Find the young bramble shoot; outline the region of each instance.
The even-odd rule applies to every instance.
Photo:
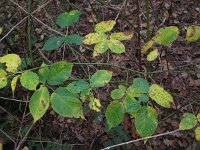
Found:
[[[83,44],[90,45],[95,44],[93,55],[93,57],[100,56],[98,55],[105,53],[109,48],[113,53],[120,54],[124,52],[125,52],[125,47],[121,41],[125,40],[129,40],[133,37],[133,33],[123,32],[114,33],[109,36],[111,37],[109,37],[104,33],[110,31],[111,31],[116,23],[114,20],[107,20],[109,21],[104,21],[97,24],[96,24],[94,33],[90,33],[84,37]]]

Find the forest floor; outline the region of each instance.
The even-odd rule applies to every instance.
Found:
[[[120,83],[127,85],[136,77],[144,77],[144,74],[131,71],[129,69],[142,72],[146,71],[147,63],[146,58],[142,56],[141,69],[139,69],[140,63],[138,57],[137,51],[146,40],[147,28],[146,18],[145,1],[140,1],[140,11],[137,10],[136,0],[128,0],[124,1],[120,0],[69,0],[69,3],[63,0],[33,0],[31,8],[32,12],[40,6],[45,6],[33,14],[31,27],[32,49],[37,67],[43,62],[55,62],[64,59],[73,62],[84,62],[107,63],[114,66],[98,65],[92,65],[84,66],[85,73],[80,66],[74,68],[73,75],[81,79],[87,78],[87,74],[91,74],[97,69],[107,69],[113,71],[114,75],[112,83],[95,91],[105,108],[111,102],[110,91]],[[184,42],[187,26],[200,24],[200,4],[199,0],[151,0],[150,11],[150,24],[151,38],[159,28],[167,26],[178,26],[180,30],[180,34],[177,41],[167,47],[159,47],[160,54],[159,58],[151,64],[151,72],[149,78],[149,82],[155,82],[171,92],[175,100],[175,103],[172,109],[166,109],[154,106],[159,114],[159,124],[155,135],[163,133],[177,129],[181,118],[184,112],[191,112],[195,114],[200,113],[200,42],[188,43]],[[53,110],[49,109],[45,116],[31,128],[30,132],[24,140],[22,150],[33,149],[61,149],[97,150],[112,145],[140,138],[137,134],[131,118],[127,115],[121,125],[113,129],[109,132],[105,132],[105,123],[104,112],[100,113],[96,113],[92,110],[86,111],[85,120],[79,119],[64,118],[56,114]],[[43,44],[50,36],[58,36],[57,32],[66,33],[66,30],[58,28],[55,23],[55,19],[58,14],[72,9],[78,9],[82,14],[79,22],[68,31],[71,33],[78,33],[82,36],[92,32],[95,24],[104,20],[117,19],[117,24],[113,31],[134,31],[134,36],[132,40],[125,43],[126,53],[118,55],[119,54],[106,53],[93,59],[92,54],[92,47],[76,46],[72,47],[76,50],[73,54],[70,49],[61,48],[52,52],[46,52],[42,51]],[[13,143],[11,139],[19,143],[26,135],[32,121],[27,104],[30,94],[18,86],[14,99],[13,98],[9,88],[0,91],[0,129],[5,132],[0,134],[0,140],[5,141],[4,149],[9,150],[13,149]],[[27,9],[28,0],[0,0],[0,27],[3,27],[3,32],[0,37],[0,56],[10,53],[16,53],[24,58],[28,58],[29,52],[27,46],[27,20],[22,21],[28,14],[21,8]],[[149,139],[146,144],[142,141],[132,143],[123,147],[118,147],[115,149],[154,150],[176,150],[181,149],[194,150],[193,145],[198,144],[195,140],[193,131],[183,131],[155,138]],[[8,35],[6,35],[20,20],[21,21]],[[138,27],[138,12],[140,17]],[[140,38],[137,36],[140,30]]]

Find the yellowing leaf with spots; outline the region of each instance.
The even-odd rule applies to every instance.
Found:
[[[195,137],[197,141],[200,141],[200,127],[197,127],[195,130]]]
[[[149,95],[155,102],[163,107],[167,108],[171,108],[171,106],[174,101],[172,96],[170,95],[172,94],[170,94],[160,86],[156,84],[152,84],[150,87],[149,91]]]
[[[18,75],[14,77],[11,82],[11,87],[13,95],[14,95],[14,92],[16,88],[17,82],[20,76],[21,75]]]
[[[7,84],[7,76],[6,78],[7,73],[2,69],[0,67],[0,89],[4,88]]]
[[[142,53],[146,53],[147,51],[148,50],[153,46],[154,42],[155,41],[151,40],[147,42],[147,44],[146,42],[144,46],[142,46],[141,51]]]
[[[197,122],[196,116],[191,113],[185,113],[183,116],[183,117],[180,122],[179,126],[179,130],[189,130],[196,126]]]
[[[95,57],[99,55],[100,54],[102,54],[108,50],[108,45],[107,41],[103,41],[98,43],[97,43],[94,48],[93,57]]]
[[[123,32],[117,32],[119,33],[115,33],[111,34],[110,39],[112,39],[121,41],[125,40],[129,40],[133,37],[133,33]]]
[[[88,33],[90,34],[86,35],[83,41],[84,44],[89,45],[95,44],[101,42],[102,38],[101,40],[101,35],[98,33]]]
[[[103,21],[97,24],[96,23],[95,30],[97,32],[104,32],[102,33],[106,32],[111,31],[116,23],[114,20],[111,20],[107,21]]]
[[[148,61],[152,61],[156,59],[158,57],[159,53],[157,48],[152,51],[147,55],[147,59]]]
[[[0,35],[3,31],[3,28],[1,26],[0,29]]]
[[[34,92],[30,99],[29,106],[30,112],[32,115],[34,119],[34,122],[38,121],[46,112],[49,106],[50,102],[49,92],[47,88],[43,86],[42,85],[39,89]]]
[[[198,112],[197,117],[198,122],[200,122],[200,112],[199,114]]]
[[[200,39],[200,26],[190,26],[187,28],[186,39],[184,39],[188,42],[194,42]]]
[[[125,45],[124,47],[123,43],[120,42],[120,41],[112,39],[110,39],[109,43],[108,41],[108,46],[111,51],[115,53],[120,54],[124,52],[125,52]]]
[[[5,63],[7,68],[6,71],[13,73],[16,73],[18,69],[18,67],[19,67],[21,63],[21,59],[18,55],[14,54],[9,54],[7,55],[6,55],[2,57],[0,57],[0,63]]]
[[[92,100],[91,100],[89,104],[90,108],[98,112],[100,112],[101,108],[101,104],[99,100],[95,98]]]

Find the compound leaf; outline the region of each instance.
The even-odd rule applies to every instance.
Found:
[[[130,33],[126,32],[128,33],[124,32],[117,32],[119,33],[115,33],[111,34],[110,39],[118,40],[121,41],[125,40],[129,40],[133,37],[133,33]]]
[[[170,93],[169,93],[166,91],[160,86],[156,84],[152,84],[150,87],[149,91],[149,95],[151,98],[152,99],[158,104],[162,106],[162,107],[171,108],[171,104],[174,102],[173,98]]]
[[[152,61],[156,59],[158,57],[159,53],[157,48],[152,51],[147,55],[147,59],[148,61]]]
[[[67,26],[68,27],[72,25],[77,22],[78,22],[79,18],[81,14],[80,11],[76,10],[71,10],[73,11],[63,13],[58,16],[56,20],[56,24],[63,28]]]
[[[21,57],[20,59],[19,55],[15,54],[10,54],[6,55],[2,57],[0,57],[0,63],[5,63],[7,68],[6,71],[13,73],[16,73],[18,69],[19,65],[20,67],[21,61]]]
[[[14,94],[18,80],[20,76],[21,75],[18,75],[14,77],[11,82],[11,87],[13,95],[14,95]]]
[[[36,90],[36,88],[39,83],[39,78],[37,74],[31,71],[27,71],[23,73],[22,74],[20,78],[21,85],[25,88],[29,90]]]
[[[111,71],[103,70],[98,70],[97,72],[92,75],[90,79],[90,83],[92,87],[102,87],[110,81],[112,77],[112,73]]]
[[[72,66],[74,66],[70,63],[63,61],[59,61],[61,62],[57,62],[51,65],[49,71],[48,80],[47,78],[47,83],[50,85],[57,85],[61,84],[65,81],[70,77],[72,70]]]
[[[51,96],[51,102],[53,110],[59,114],[60,115],[66,117],[83,118],[84,120],[82,104],[76,97],[77,96],[69,92],[66,88],[62,87],[61,87],[57,89],[56,89],[54,93]]]
[[[39,89],[34,92],[30,99],[29,106],[30,112],[32,115],[34,119],[34,122],[38,121],[46,112],[49,106],[50,102],[49,96],[49,92],[47,88],[43,86],[42,85]]]
[[[125,48],[124,44],[119,41],[118,40],[110,39],[108,43],[108,46],[111,51],[115,53],[120,54],[124,52],[125,52]]]
[[[196,116],[191,113],[186,113],[182,116],[184,117],[182,118],[180,123],[179,126],[179,130],[188,130],[193,128],[197,123],[197,121]]]
[[[83,38],[77,34],[71,34],[73,35],[69,35],[64,38],[65,40],[64,41],[68,43],[77,45],[81,45],[83,41]]]
[[[122,103],[118,102],[111,102],[113,103],[109,104],[106,110],[105,114],[108,125],[109,130],[114,127],[115,127],[120,124],[123,120],[125,112],[124,108]]]
[[[97,24],[96,23],[95,30],[97,32],[104,32],[102,33],[106,32],[111,31],[116,23],[114,20],[111,20],[107,21],[103,21]]]
[[[136,129],[138,133],[141,137],[145,137],[150,136],[155,132],[158,124],[158,115],[156,111],[153,107],[147,106],[148,107],[143,107],[136,113],[135,118],[135,123]]]
[[[184,39],[188,42],[194,42],[200,39],[200,26],[190,26],[187,28],[186,39]]]
[[[52,37],[48,39],[45,43],[43,49],[46,51],[51,51],[59,48],[64,42],[65,38],[63,37]]]
[[[169,26],[171,27],[160,28],[157,33],[157,34],[154,38],[155,42],[161,45],[162,45],[166,46],[170,44],[177,39],[178,35],[179,35],[179,31],[178,27],[174,26]]]
[[[197,141],[200,141],[200,127],[197,127],[195,130],[195,137]]]

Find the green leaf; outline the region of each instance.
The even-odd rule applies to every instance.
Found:
[[[0,89],[1,89],[7,86],[7,76],[6,78],[7,74],[4,70],[0,68]]]
[[[167,27],[159,29],[156,36],[153,38],[155,41],[157,43],[161,45],[162,45],[166,46],[170,44],[176,40],[179,34],[179,30],[178,27],[174,26],[169,26],[171,27]]]
[[[95,30],[97,32],[102,32],[100,33],[104,32],[102,33],[106,32],[111,31],[116,23],[114,20],[110,20],[106,21],[103,21],[97,24],[96,23]]]
[[[42,85],[39,89],[34,92],[30,99],[29,106],[30,112],[32,115],[34,119],[34,123],[40,119],[41,119],[41,118],[46,112],[49,106],[50,102],[49,96],[49,92],[47,88],[43,86]]]
[[[112,39],[110,39],[108,43],[108,46],[111,51],[115,53],[120,54],[124,52],[125,52],[125,45],[124,47],[123,43],[120,42],[120,41]]]
[[[105,114],[108,125],[109,130],[114,127],[115,127],[120,124],[123,120],[125,112],[124,108],[122,103],[118,102],[111,102],[113,103],[109,104],[106,110]]]
[[[57,49],[64,43],[65,39],[64,37],[52,37],[48,39],[45,43],[43,49],[46,51],[51,51]]]
[[[108,83],[111,79],[112,77],[112,73],[111,71],[103,70],[98,70],[97,72],[92,75],[90,79],[90,83],[92,87],[102,87]]]
[[[77,22],[78,22],[79,18],[81,14],[80,11],[76,10],[71,10],[73,11],[63,13],[58,16],[56,20],[56,24],[63,28],[67,26],[68,27],[72,25]]]
[[[138,88],[135,88],[133,85],[128,88],[126,93],[128,93],[126,94],[132,97],[132,98],[139,97],[143,94],[144,94],[144,90],[142,88],[142,90]]]
[[[142,78],[135,78],[133,81],[133,87],[138,90],[139,90],[143,93],[148,93],[149,91],[149,85],[148,81]]]
[[[141,51],[142,53],[146,53],[153,45],[155,42],[152,40],[148,41],[147,44],[146,42],[144,46],[142,46]]]
[[[186,113],[182,116],[184,117],[182,118],[180,123],[179,126],[179,130],[189,130],[193,128],[195,125],[196,127],[197,121],[197,120],[196,116],[191,113]]]
[[[171,108],[172,103],[174,102],[173,98],[170,93],[169,93],[166,91],[160,86],[156,84],[153,84],[150,86],[149,95],[151,98],[152,99],[158,104],[162,106],[162,107]]]
[[[124,100],[123,102],[126,112],[130,113],[134,113],[138,111],[141,107],[140,102],[138,101],[134,98],[133,98],[129,95],[127,95]]]
[[[199,114],[198,112],[197,117],[198,122],[200,122],[200,112]]]
[[[121,41],[125,40],[129,40],[133,37],[133,33],[119,32],[117,33],[115,33],[111,34],[110,39],[118,40]]]
[[[118,99],[122,98],[125,94],[126,90],[126,87],[122,85],[119,85],[118,88],[119,89],[115,89],[111,91],[111,97],[114,99]]]
[[[154,50],[150,52],[147,56],[147,60],[149,61],[153,61],[154,60],[158,57],[159,53],[157,48],[154,49]]]
[[[91,33],[87,34],[84,38],[83,43],[87,45],[90,45],[98,43],[102,41],[101,39],[101,35],[98,33]]]
[[[106,41],[102,41],[98,43],[97,43],[94,48],[93,57],[99,56],[99,54],[102,54],[108,50],[108,42]]]
[[[146,137],[150,136],[155,132],[158,125],[158,115],[156,111],[153,107],[147,106],[148,107],[143,107],[136,113],[135,120],[135,126],[138,133],[141,137]]]
[[[18,75],[14,77],[11,82],[11,87],[13,95],[14,95],[14,94],[18,80],[20,76],[21,75]]]
[[[83,118],[84,120],[82,104],[76,97],[77,96],[71,93],[65,88],[61,87],[61,88],[56,89],[54,93],[51,96],[51,102],[53,110],[59,114],[60,115],[66,117]]]
[[[39,83],[39,78],[37,74],[31,71],[27,71],[23,73],[22,74],[20,78],[21,85],[25,88],[29,90],[36,90],[36,88]]]
[[[77,80],[79,81],[74,81],[69,84],[66,88],[69,92],[76,94],[78,94],[82,92],[83,91],[90,89],[90,87],[88,83],[89,82],[87,82],[83,80]]]
[[[195,137],[197,141],[200,141],[200,127],[197,127],[195,130]]]
[[[57,62],[51,65],[50,68],[48,77],[47,82],[50,85],[57,85],[61,84],[65,81],[70,77],[72,70],[72,66],[74,66],[70,63],[63,61],[59,61],[61,62]]]
[[[147,95],[143,94],[141,96],[140,94],[139,101],[141,102],[145,102],[145,103],[149,101],[149,97]]]
[[[77,34],[71,34],[73,35],[69,35],[64,38],[65,40],[64,41],[71,44],[80,45],[82,44],[83,38]]]
[[[49,69],[48,65],[47,65],[44,63],[42,63],[41,67],[38,72],[39,77],[39,81],[43,83],[43,84],[46,83],[47,80],[49,75]]]
[[[0,57],[0,63],[5,63],[7,68],[6,71],[13,73],[16,73],[18,69],[18,67],[19,67],[21,63],[21,59],[18,55],[14,54],[8,54],[2,57]]]
[[[200,26],[190,26],[187,28],[186,39],[184,39],[188,42],[194,42],[200,39]]]

